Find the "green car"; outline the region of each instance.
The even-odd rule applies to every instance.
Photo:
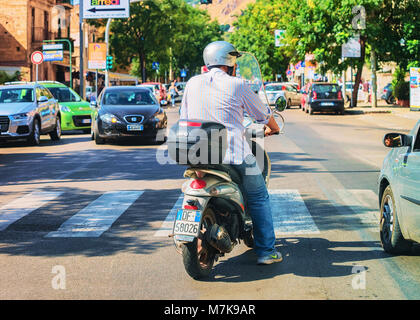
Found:
[[[90,133],[91,123],[91,108],[89,103],[81,99],[81,98],[74,90],[59,82],[53,81],[39,81],[40,84],[48,89],[58,101],[61,113],[61,125],[62,131],[77,130],[82,130],[86,133]]]

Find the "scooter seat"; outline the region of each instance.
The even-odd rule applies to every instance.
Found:
[[[189,167],[192,169],[197,169],[216,170],[223,171],[229,175],[233,182],[240,185],[242,181],[241,177],[237,171],[231,166],[226,164],[208,164],[206,165],[196,165]]]

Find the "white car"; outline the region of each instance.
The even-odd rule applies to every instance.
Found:
[[[291,83],[282,82],[284,83],[272,83],[265,85],[265,89],[267,96],[268,101],[270,105],[275,105],[277,99],[281,96],[285,98],[288,107],[293,106],[300,106],[301,94],[298,90],[296,84]],[[261,90],[259,94],[261,99],[265,99],[264,94]]]
[[[402,253],[409,252],[414,242],[420,242],[420,119],[409,134],[395,133],[389,133],[384,136],[384,146],[392,148],[385,158],[378,181],[378,188],[380,211],[380,237],[382,246],[385,251],[391,253]]]

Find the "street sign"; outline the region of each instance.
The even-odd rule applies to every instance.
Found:
[[[106,63],[107,57],[106,50],[106,44],[104,43],[89,43],[88,50],[88,68],[91,69],[106,69]]]
[[[83,5],[83,19],[90,19],[113,18],[127,18],[130,16],[129,11],[130,0],[84,0]]]
[[[43,51],[44,61],[63,61],[63,51],[61,50],[50,50],[46,51]]]
[[[285,30],[275,30],[275,34],[274,32],[275,38],[275,46],[278,47],[284,46],[285,45],[280,42],[283,40],[285,32]]]
[[[41,51],[34,51],[31,55],[31,61],[32,63],[37,65],[42,63],[44,59],[43,54]]]
[[[42,49],[43,51],[56,50],[63,50],[63,44],[43,44]]]
[[[159,66],[160,66],[159,62],[153,62],[152,65],[152,69],[155,70],[159,70]]]
[[[187,73],[185,69],[182,69],[180,73],[180,75],[183,79],[184,78],[187,76]]]
[[[361,54],[360,38],[358,34],[352,38],[349,39],[348,42],[342,45],[342,57],[345,58],[360,58]]]
[[[420,68],[416,67],[412,67],[411,69],[410,67],[410,110],[413,111],[420,111]]]

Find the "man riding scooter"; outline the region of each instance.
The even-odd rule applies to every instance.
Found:
[[[268,191],[260,169],[248,143],[244,136],[243,118],[245,112],[257,122],[265,124],[265,135],[277,134],[280,130],[273,116],[270,108],[266,107],[245,81],[236,77],[236,59],[240,54],[233,45],[225,41],[216,41],[207,45],[203,53],[204,62],[209,72],[194,77],[189,80],[185,88],[181,106],[180,119],[195,119],[222,123],[227,129],[228,147],[224,161],[237,171],[242,179],[242,188],[246,196],[248,209],[252,218],[254,237],[254,249],[258,258],[256,263],[264,265],[282,261],[282,254],[275,249],[275,236]]]

